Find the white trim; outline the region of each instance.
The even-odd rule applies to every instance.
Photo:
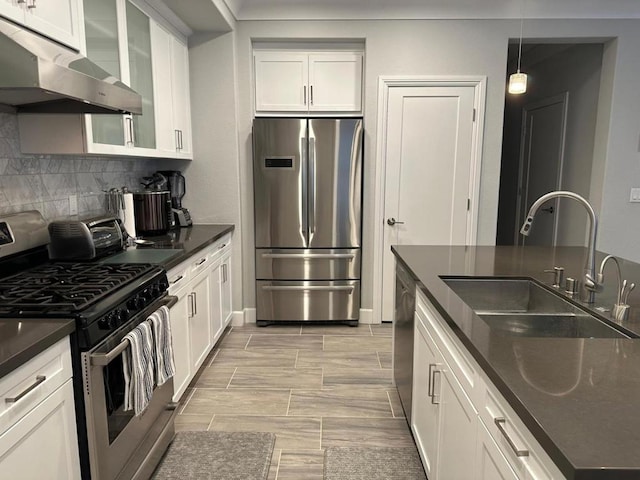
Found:
[[[480,180],[484,125],[487,76],[380,76],[378,82],[377,139],[376,146],[374,196],[375,200],[374,213],[374,231],[373,300],[372,323],[382,323],[382,295],[375,294],[382,291],[382,273],[384,236],[385,162],[384,154],[387,142],[386,133],[386,124],[388,113],[388,101],[390,88],[397,87],[450,86],[475,86],[474,108],[476,109],[476,120],[474,124],[472,144],[472,155],[470,176],[469,193],[471,201],[471,209],[468,216],[467,233],[467,245],[474,245],[477,241],[477,233],[479,206]]]
[[[379,322],[375,322],[373,318],[373,309],[365,309],[361,308],[359,312],[359,323],[364,324],[372,324],[381,323]]]
[[[246,308],[242,311],[238,312],[234,312],[233,325],[236,326],[240,326],[250,324],[256,324],[256,308]]]

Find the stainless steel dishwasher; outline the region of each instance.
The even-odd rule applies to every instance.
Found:
[[[414,320],[416,283],[409,273],[401,264],[396,263],[396,284],[394,330],[394,355],[393,359],[394,371],[394,381],[409,425],[411,421],[412,389],[414,337]]]

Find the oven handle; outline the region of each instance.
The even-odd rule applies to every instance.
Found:
[[[117,346],[107,353],[94,353],[90,355],[90,361],[92,365],[102,366],[106,366],[126,349],[129,343],[128,339],[123,339]],[[178,302],[178,297],[169,295],[163,298],[163,301],[156,309],[166,305],[169,309]]]

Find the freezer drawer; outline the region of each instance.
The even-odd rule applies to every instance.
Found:
[[[360,249],[256,249],[256,278],[274,280],[319,280],[342,279],[360,279]]]
[[[359,316],[360,300],[360,280],[354,280],[341,281],[256,281],[257,315],[257,321],[357,321]]]

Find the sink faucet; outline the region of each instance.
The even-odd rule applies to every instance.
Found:
[[[573,192],[567,191],[553,191],[543,195],[532,204],[520,232],[523,236],[528,236],[531,230],[534,218],[540,206],[549,200],[555,198],[569,198],[577,201],[586,209],[589,217],[589,233],[588,250],[584,270],[583,295],[583,300],[587,303],[594,303],[595,299],[595,293],[601,289],[601,285],[598,283],[595,271],[595,249],[597,230],[597,219],[593,208],[585,198]]]

